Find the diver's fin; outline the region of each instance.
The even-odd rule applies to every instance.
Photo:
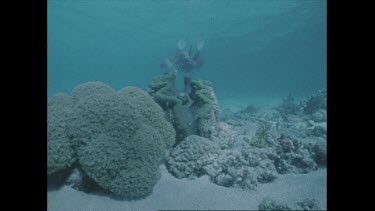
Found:
[[[182,51],[182,49],[183,51],[186,46],[186,44],[185,40],[181,39],[179,40],[178,40],[177,44],[177,48]]]
[[[199,52],[202,48],[203,49],[205,42],[205,40],[204,39],[200,39],[197,43],[197,49]]]

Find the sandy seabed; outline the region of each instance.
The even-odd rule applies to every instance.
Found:
[[[194,180],[182,179],[178,179],[172,176],[167,170],[163,164],[161,170],[162,175],[151,195],[144,199],[129,201],[116,200],[109,197],[81,192],[66,186],[58,190],[48,191],[47,195],[48,211],[102,211],[106,210],[117,211],[148,211],[166,209],[243,209],[256,210],[264,197],[269,197],[277,201],[293,204],[307,198],[317,200],[318,204],[322,209],[326,209],[326,169],[319,170],[306,174],[291,174],[281,175],[271,183],[260,184],[255,191],[244,190],[237,188],[219,186],[209,181],[208,176],[203,176]]]

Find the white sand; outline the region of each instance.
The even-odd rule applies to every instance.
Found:
[[[84,211],[88,210],[97,211],[111,210],[132,211],[149,211],[161,209],[257,209],[258,205],[264,197],[270,197],[276,200],[293,204],[306,198],[317,198],[320,208],[326,208],[326,170],[320,170],[307,174],[294,175],[296,174],[280,175],[273,183],[262,184],[254,191],[247,191],[235,188],[228,188],[216,185],[210,182],[207,176],[202,177],[194,180],[180,179],[176,179],[166,170],[165,166],[161,166],[162,177],[154,188],[153,193],[144,199],[132,201],[125,201],[115,200],[107,196],[102,196],[80,192],[66,186],[56,191],[50,191],[47,193],[48,197],[48,211],[58,211],[62,210],[67,211]]]

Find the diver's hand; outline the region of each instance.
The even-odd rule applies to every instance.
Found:
[[[203,39],[199,40],[198,39],[197,45],[197,49],[199,52],[202,48],[203,49],[205,42],[205,40]]]
[[[177,48],[182,51],[182,49],[183,51],[186,46],[186,44],[185,40],[182,40],[182,39],[178,41],[177,44]]]

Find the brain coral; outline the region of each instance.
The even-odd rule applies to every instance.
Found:
[[[214,161],[218,154],[220,150],[219,145],[206,138],[195,135],[190,135],[184,139],[184,140],[171,150],[168,158],[166,162],[166,165],[169,171],[178,178],[192,177],[197,176],[204,174],[203,167]]]
[[[72,104],[73,102],[71,97],[67,95],[61,93],[53,96],[48,100],[47,123],[48,124],[47,129],[47,175],[50,175],[61,170],[63,170],[71,166],[76,160],[72,146],[68,136],[67,135],[68,121],[72,111]]]
[[[124,196],[132,198],[139,197],[151,192],[158,179],[158,164],[163,153],[162,140],[157,130],[147,125],[142,125],[131,139],[126,141],[118,137],[110,137],[104,134],[101,134],[95,137],[85,145],[78,150],[78,156],[82,167],[97,184],[103,188],[109,190],[118,196]]]
[[[145,92],[135,87],[127,87],[118,91],[100,82],[88,82],[75,88],[72,93],[73,105],[72,114],[69,119],[68,132],[82,170],[100,186],[118,196],[132,198],[145,196],[151,192],[159,177],[158,166],[163,157],[166,150],[174,144],[175,138],[175,132],[171,124],[167,122],[160,106]]]

